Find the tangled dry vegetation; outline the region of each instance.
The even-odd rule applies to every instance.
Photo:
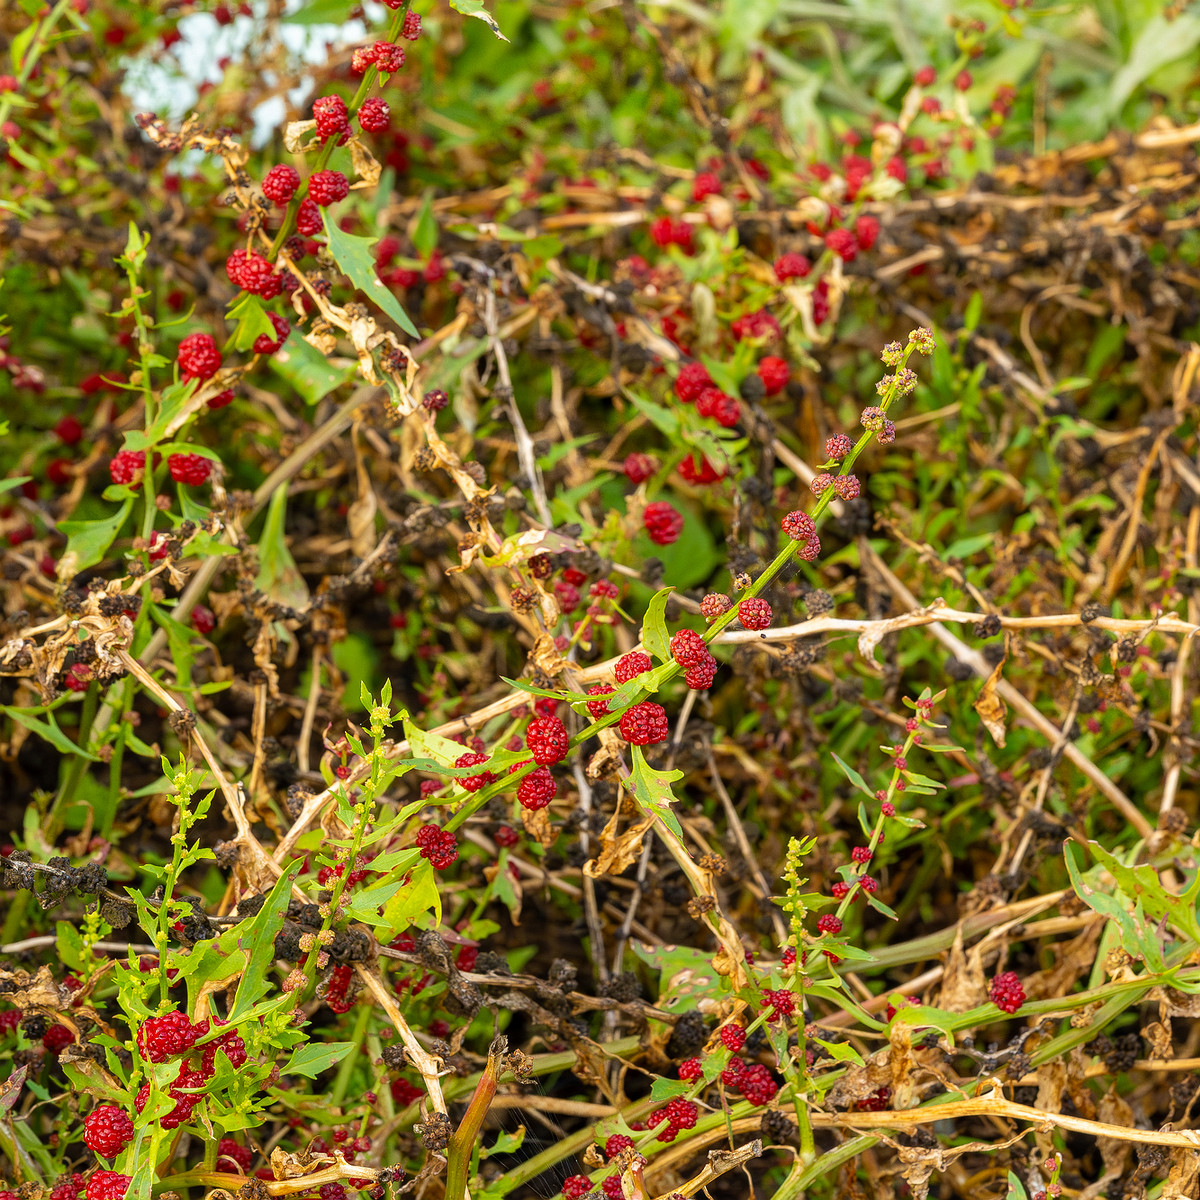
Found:
[[[0,653],[0,809],[7,834],[0,975],[0,1173],[19,1200],[213,1195],[566,1197],[1194,1197],[1200,1187],[1196,663],[1200,574],[1198,128],[1176,113],[1047,153],[1044,93],[1013,90],[994,157],[970,158],[995,126],[959,80],[979,32],[963,26],[936,79],[905,83],[877,125],[830,83],[838,155],[794,142],[776,60],[755,43],[733,79],[710,52],[716,33],[691,8],[524,11],[505,49],[466,1],[428,22],[384,94],[409,133],[339,140],[308,114],[314,97],[345,94],[353,113],[377,87],[381,37],[409,37],[404,5],[309,69],[288,60],[274,10],[194,118],[134,117],[129,61],[85,50],[122,41],[156,61],[165,16],[66,5],[5,23],[17,88],[3,87],[6,343],[0,353],[6,476]],[[261,196],[272,163],[356,178],[345,207]],[[249,135],[258,103],[308,90],[265,144]],[[622,88],[646,107],[636,139],[623,137]],[[501,84],[510,62],[517,84],[470,120],[468,101]],[[686,123],[690,167],[663,138]],[[550,88],[536,78],[553,54],[569,55]]]

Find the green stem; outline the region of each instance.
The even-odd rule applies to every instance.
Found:
[[[268,253],[268,258],[273,261],[284,243],[292,232],[301,203],[308,195],[308,181],[304,180],[285,209],[283,220]],[[375,66],[371,65],[364,74],[357,90],[348,107],[351,114],[356,113],[367,96],[378,72]],[[388,30],[387,41],[394,43],[399,36],[412,1],[407,1],[397,13]],[[337,144],[336,140],[330,139],[322,145],[312,172],[325,169]]]

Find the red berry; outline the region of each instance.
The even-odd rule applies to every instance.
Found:
[[[700,606],[700,610],[707,622],[711,623],[718,619],[728,611],[732,604],[730,598],[724,594],[714,593],[709,593],[703,599]]]
[[[434,869],[440,871],[447,869],[458,858],[457,840],[453,832],[442,829],[435,825],[424,825],[417,832],[415,843],[420,849],[421,857],[429,860]]]
[[[698,362],[691,362],[681,368],[674,385],[675,394],[683,403],[694,403],[705,389],[714,386],[711,376],[706,366]]]
[[[62,1051],[66,1046],[75,1043],[75,1036],[65,1025],[55,1024],[49,1027],[42,1038],[43,1047],[50,1053],[56,1055]]]
[[[660,705],[648,701],[633,705],[621,718],[619,724],[620,735],[632,745],[645,745],[654,744],[666,740],[668,732],[668,723],[665,711]]]
[[[87,1200],[123,1200],[131,1180],[130,1176],[106,1170],[96,1170],[87,1180],[85,1195]]]
[[[376,97],[372,97],[364,101],[358,110],[357,117],[361,127],[365,132],[380,133],[384,132],[389,128],[390,120],[390,107],[383,99]]]
[[[446,408],[449,404],[449,396],[443,389],[435,388],[424,393],[422,399],[422,405],[429,413],[436,413]]]
[[[761,1063],[753,1063],[745,1066],[737,1078],[737,1086],[746,1100],[754,1106],[764,1106],[771,1103],[778,1091],[778,1086],[768,1068]]]
[[[302,199],[297,215],[297,229],[299,233],[307,237],[313,237],[324,232],[323,220],[318,206],[312,199]]]
[[[831,933],[836,934],[842,930],[843,924],[840,918],[833,914],[826,914],[819,917],[817,923],[817,929],[823,933]]]
[[[643,453],[634,452],[628,455],[624,461],[623,468],[626,477],[636,486],[652,476],[657,469],[657,463],[655,459]]]
[[[781,530],[790,538],[795,541],[805,541],[815,535],[816,529],[815,523],[809,515],[801,511],[795,511],[787,514],[781,521]]]
[[[173,481],[199,487],[209,478],[213,465],[211,460],[198,454],[171,454],[166,462]]]
[[[285,164],[278,164],[270,169],[263,178],[262,188],[264,195],[276,205],[285,206],[292,198],[300,183],[300,176],[292,166]]]
[[[781,283],[794,279],[802,279],[807,277],[811,271],[811,263],[807,257],[801,254],[788,252],[782,255],[774,262],[774,269],[776,276]]]
[[[789,381],[790,369],[785,360],[775,356],[765,356],[758,364],[757,373],[762,381],[768,396],[776,395],[783,391]]]
[[[746,1038],[745,1030],[741,1025],[729,1024],[722,1027],[720,1031],[720,1039],[723,1045],[732,1052],[737,1053],[743,1048]]]
[[[312,174],[309,179],[309,196],[316,205],[324,207],[344,199],[348,195],[349,185],[345,175],[341,171],[323,170]]]
[[[859,249],[865,252],[873,248],[880,231],[880,223],[878,219],[870,215],[864,214],[857,219],[854,232]],[[889,173],[891,173],[891,168],[889,163]]]
[[[270,356],[278,352],[290,334],[291,326],[287,320],[274,312],[268,312],[267,315],[275,332],[274,339],[266,334],[258,335],[253,344],[253,350],[255,354]]]
[[[214,339],[208,334],[196,333],[184,338],[178,347],[177,360],[182,374],[186,377],[207,380],[217,373],[221,366],[221,356]]]
[[[591,1190],[591,1179],[587,1176],[578,1174],[567,1177],[564,1181],[561,1188],[562,1195],[570,1200],[579,1200]]]
[[[401,69],[405,63],[406,55],[404,48],[392,43],[380,41],[373,44],[372,51],[373,60],[378,70],[383,74],[391,74]]]
[[[1010,1014],[1014,1013],[1025,1003],[1026,995],[1020,980],[1014,971],[1006,971],[997,975],[992,979],[989,990],[990,999],[1004,1012]]]
[[[936,69],[930,65],[926,65],[919,69],[914,76],[914,82],[917,86],[924,87],[928,87],[935,82],[937,75]]]
[[[495,777],[492,772],[486,771],[476,775],[458,778],[457,782],[469,792],[475,792],[493,782]],[[469,752],[457,758],[454,765],[458,768],[464,768],[478,765],[488,762],[489,755],[483,753]]]
[[[964,92],[970,89],[973,81],[972,76],[969,71],[963,70],[956,75],[954,82],[954,87],[958,90]]]
[[[633,1139],[623,1134],[613,1134],[608,1137],[605,1143],[604,1150],[606,1157],[613,1158],[625,1150],[633,1149],[634,1145]]]
[[[873,854],[870,848],[866,846],[854,847],[851,852],[851,858],[853,862],[860,863],[866,863],[871,861]]]
[[[702,203],[708,196],[721,194],[721,183],[719,177],[713,172],[700,172],[694,177],[692,189],[692,198],[695,203]]]
[[[556,796],[556,783],[548,767],[540,766],[519,782],[517,792],[517,799],[521,806],[530,811],[536,811],[546,807]]]
[[[79,420],[73,415],[68,415],[60,419],[54,428],[54,433],[64,445],[76,445],[83,437],[83,427]]]
[[[569,748],[569,737],[564,725],[557,717],[543,717],[532,721],[528,727],[525,738],[526,746],[532,755],[535,762],[541,765],[549,765],[562,761],[567,755]]]
[[[843,501],[849,501],[858,498],[861,490],[859,478],[852,474],[834,476],[833,484],[835,492]]]
[[[343,99],[335,94],[318,98],[313,104],[313,113],[318,137],[322,143],[331,138],[338,138],[340,142],[349,131],[349,123],[347,107]]]
[[[617,662],[614,668],[614,674],[618,684],[623,684],[650,669],[653,665],[650,656],[640,651],[633,651],[622,656]]]
[[[283,285],[282,277],[274,273],[270,262],[257,252],[245,250],[236,250],[226,258],[226,271],[230,281],[243,290],[269,299],[279,294]]]
[[[689,689],[700,691],[708,689],[713,683],[718,667],[717,660],[707,652],[704,657],[687,668],[685,674],[685,683]]]
[[[703,1069],[700,1059],[693,1057],[681,1062],[677,1072],[680,1080],[691,1082],[702,1079]]]
[[[795,1010],[795,997],[793,993],[785,989],[764,989],[761,1007],[769,1009],[768,1020],[773,1021],[779,1018],[785,1018],[791,1016]]]
[[[678,1129],[693,1129],[698,1119],[698,1107],[695,1102],[681,1097],[675,1097],[668,1102],[663,1111],[672,1125]]]
[[[643,523],[649,537],[657,545],[669,545],[677,541],[683,528],[684,520],[681,514],[665,501],[658,501],[647,505],[643,515]]]
[[[147,1019],[137,1031],[136,1042],[143,1056],[150,1062],[160,1063],[191,1049],[200,1034],[183,1012],[173,1010],[161,1016]]]
[[[227,389],[208,400],[207,406],[210,410],[223,408],[232,402],[235,397],[234,389]]]
[[[860,1111],[886,1111],[891,1097],[891,1089],[884,1085],[867,1097],[857,1102],[855,1108]]]
[[[408,40],[413,41],[417,40],[421,32],[421,16],[410,9],[405,15],[401,36]],[[393,7],[400,7],[400,5],[389,5]]]
[[[506,825],[499,825],[494,833],[493,838],[497,845],[501,847],[511,847],[515,845],[519,842],[519,836],[515,830],[510,826]]]
[[[594,720],[598,720],[609,714],[607,700],[588,701],[587,710]],[[587,695],[604,695],[611,694],[615,689],[609,684],[597,684],[588,688]]]
[[[193,628],[203,635],[211,634],[216,626],[216,617],[212,610],[203,605],[196,605],[192,610],[190,617]]]
[[[757,597],[750,597],[738,603],[738,618],[744,628],[748,630],[764,630],[770,626],[773,616],[770,604],[764,599]]]
[[[838,257],[847,262],[852,261],[857,255],[859,247],[854,235],[850,230],[843,228],[839,228],[828,231],[824,238],[825,246]]]
[[[11,92],[16,92],[19,86],[19,82],[16,77],[10,74],[0,75],[0,93]]]
[[[113,483],[128,485],[133,483],[145,469],[145,451],[136,451],[122,450],[117,453],[109,463],[109,470]]]
[[[605,1178],[601,1185],[601,1188],[607,1200],[624,1200],[624,1192],[620,1174],[614,1174]]]
[[[843,461],[853,451],[853,442],[845,433],[839,433],[828,438],[825,445],[825,452],[828,459],[837,462]]]
[[[686,668],[704,659],[709,654],[707,644],[703,638],[693,630],[683,629],[671,637],[670,648],[672,656],[677,663]]]

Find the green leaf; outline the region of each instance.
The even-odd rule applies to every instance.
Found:
[[[276,882],[263,905],[250,921],[241,923],[229,932],[238,932],[240,946],[248,950],[247,964],[240,981],[229,1016],[232,1022],[244,1017],[268,991],[267,973],[272,969],[275,958],[275,937],[282,928],[291,893],[291,886],[299,872],[297,865],[284,873]]]
[[[134,451],[144,451],[157,446],[195,391],[198,385],[196,380],[184,379],[164,389],[161,395],[156,419],[148,430],[129,430],[125,436],[124,448]]]
[[[294,329],[281,348],[267,360],[269,368],[284,379],[309,405],[315,404],[327,394],[349,381],[356,373],[357,365],[335,366]]]
[[[419,337],[419,332],[391,291],[379,280],[371,248],[377,240],[348,234],[339,227],[329,207],[322,210],[329,250],[338,265],[351,282],[392,318],[403,331],[414,337]]]
[[[665,622],[665,608],[673,587],[668,586],[656,592],[649,602],[642,626],[641,637],[642,644],[648,653],[661,662],[667,661],[670,656],[669,639]]]
[[[1114,117],[1134,92],[1155,72],[1164,66],[1192,54],[1200,41],[1200,16],[1182,13],[1169,19],[1161,13],[1157,13],[1143,27],[1132,47],[1127,61],[1112,77],[1109,83],[1109,111]]]
[[[690,1083],[680,1080],[673,1080],[660,1076],[656,1076],[652,1084],[651,1097],[652,1102],[657,1105],[665,1102],[675,1097],[686,1094],[691,1087]]]
[[[831,756],[850,782],[862,793],[874,800],[874,792],[869,788],[861,775],[846,763],[835,753],[831,752]]]
[[[0,480],[0,494],[14,490],[30,480],[33,476],[20,476]]]
[[[1071,884],[1076,895],[1092,910],[1118,924],[1121,930],[1122,947],[1134,957],[1141,957],[1138,937],[1129,909],[1116,897],[1100,890],[1085,881],[1080,869],[1077,844],[1069,840],[1064,847],[1064,858]]]
[[[255,582],[257,588],[276,601],[294,608],[303,608],[309,601],[309,589],[299,572],[286,544],[285,531],[287,484],[279,487],[271,497],[264,527],[258,546],[260,570]]]
[[[497,1154],[506,1154],[513,1153],[522,1147],[526,1131],[524,1126],[519,1126],[515,1133],[509,1133],[503,1130],[498,1134],[496,1142],[491,1146],[481,1151],[481,1157],[486,1157]]]
[[[275,340],[275,330],[264,307],[258,297],[250,293],[242,292],[237,300],[232,303],[227,313],[228,318],[237,322],[234,332],[226,344],[225,350],[233,349],[240,351],[249,350],[259,335],[266,335]]]
[[[18,723],[38,735],[64,753],[77,755],[91,761],[100,761],[97,756],[88,752],[77,745],[58,727],[53,714],[47,714],[47,721],[41,721],[11,706],[0,706],[0,712],[5,713]]]
[[[1006,1194],[1005,1200],[1029,1200],[1025,1187],[1015,1173],[1010,1170],[1007,1176],[1007,1180],[1008,1190]]]
[[[191,669],[195,653],[192,647],[194,631],[176,620],[156,604],[150,603],[148,606],[151,618],[164,630],[168,639],[168,643],[176,670],[178,687],[184,689],[191,686]]]
[[[861,1056],[849,1043],[832,1042],[817,1038],[811,1039],[825,1049],[836,1062],[851,1062],[860,1066],[865,1065]]]
[[[412,236],[412,242],[419,256],[424,260],[430,260],[438,241],[439,228],[432,210],[431,197],[427,194],[422,204]]]
[[[453,768],[456,760],[465,753],[465,748],[460,744],[438,734],[424,731],[420,729],[409,720],[403,722],[405,737],[412,753],[431,759],[443,766]]]
[[[631,391],[625,392],[630,400],[655,427],[667,437],[672,438],[677,435],[680,425],[679,418],[671,411]]]
[[[487,11],[481,0],[450,0],[450,6],[461,14],[478,18],[484,22],[498,38],[507,42],[509,40],[501,31],[497,22]]]
[[[287,1063],[282,1069],[283,1075],[297,1075],[313,1078],[340,1061],[353,1046],[354,1042],[336,1042],[316,1043],[310,1042],[296,1048]]]
[[[64,558],[74,555],[73,566],[76,572],[84,570],[102,561],[132,510],[132,500],[126,500],[117,512],[110,516],[93,521],[71,520],[59,522],[58,531],[67,535],[68,541]]]
[[[1133,901],[1137,901],[1144,905],[1146,913],[1156,922],[1166,917],[1175,928],[1193,943],[1200,942],[1200,923],[1197,919],[1194,898],[1175,895],[1167,891],[1154,868],[1147,863],[1131,868],[1093,840],[1087,844],[1093,855],[1112,875],[1121,890]]]
[[[683,778],[682,770],[656,771],[646,762],[642,746],[632,745],[631,749],[633,766],[627,785],[644,811],[655,816],[682,841],[683,831],[670,806],[678,801],[671,788],[672,783]]]
[[[943,558],[948,559],[965,559],[995,544],[996,536],[992,533],[985,533],[956,540],[944,551]]]
[[[59,958],[65,965],[75,971],[82,970],[85,949],[82,936],[74,925],[65,921],[58,921],[56,925],[56,950]]]
[[[435,928],[441,923],[442,909],[434,871],[429,861],[423,859],[414,866],[408,878],[408,886],[393,896],[385,907],[384,917],[392,937],[414,924],[425,925]],[[380,937],[381,941],[391,939],[385,934]],[[432,923],[428,918],[431,911],[433,915]]]

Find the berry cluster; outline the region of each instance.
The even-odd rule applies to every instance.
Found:
[[[647,1121],[647,1128],[658,1129],[657,1140],[666,1143],[673,1142],[681,1131],[694,1128],[699,1114],[699,1109],[695,1102],[679,1097],[671,1099],[663,1108],[651,1112]],[[665,1128],[657,1128],[665,1122]]]
[[[457,840],[454,833],[431,824],[421,826],[416,835],[415,844],[419,847],[421,857],[427,859],[435,870],[445,871],[458,858]]]
[[[989,999],[1006,1014],[1015,1014],[1025,1002],[1026,996],[1023,986],[1017,974],[1012,971],[1006,971],[996,975],[992,980],[989,989]]]

